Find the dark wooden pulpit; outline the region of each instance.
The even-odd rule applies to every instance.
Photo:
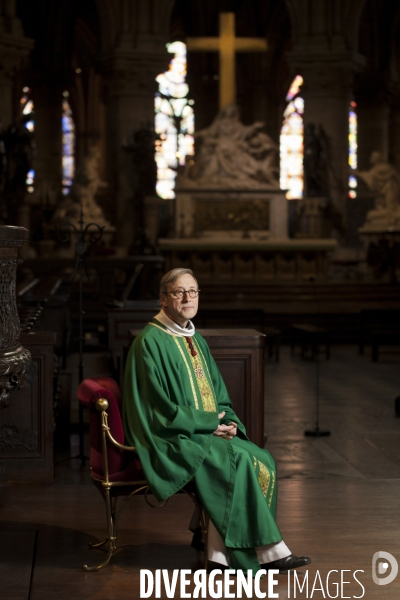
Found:
[[[12,402],[9,407],[0,412],[0,483],[53,483],[53,434],[54,426],[53,403],[53,350],[57,335],[53,332],[21,333],[21,341],[24,347],[30,351],[32,359],[25,375],[23,387],[12,392]]]

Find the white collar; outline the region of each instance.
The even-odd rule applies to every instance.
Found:
[[[173,321],[167,316],[163,310],[160,311],[154,318],[166,327],[171,333],[182,336],[187,337],[192,337],[195,333],[195,327],[193,323],[189,320],[187,324],[186,328],[181,327],[181,326]]]

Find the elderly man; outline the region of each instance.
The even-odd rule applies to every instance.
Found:
[[[209,559],[235,569],[252,569],[254,575],[259,568],[287,570],[310,564],[310,558],[291,555],[275,522],[277,487],[274,461],[270,454],[248,440],[245,429],[233,410],[225,385],[204,339],[197,333],[191,319],[197,314],[199,290],[197,282],[190,269],[173,269],[162,278],[160,288],[161,310],[135,339],[128,356],[124,384],[124,425],[127,441],[136,447],[152,492],[161,501],[175,493],[193,478],[202,504],[210,520],[209,535]]]

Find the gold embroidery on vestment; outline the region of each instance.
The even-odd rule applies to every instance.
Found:
[[[258,482],[262,491],[264,498],[266,498],[268,490],[270,479],[271,477],[269,472],[265,465],[258,460],[253,456],[254,461],[253,464],[255,471],[258,463],[259,470],[258,477]],[[270,507],[270,504],[272,499],[272,495],[271,493],[268,506]]]
[[[196,375],[196,379],[200,394],[204,411],[209,412],[216,412],[216,406],[213,393],[211,387],[207,378],[205,375],[202,362],[199,353],[195,356],[193,356],[189,347],[185,345],[187,352],[192,364],[193,369]],[[197,343],[196,345],[196,350],[198,351]]]
[[[268,507],[270,508],[271,506],[273,495],[275,484],[275,474],[273,470],[272,472],[272,481],[271,486],[270,495],[268,503]]]
[[[172,336],[180,352],[186,366],[192,390],[195,406],[196,409],[199,409],[199,404],[198,399],[191,372],[190,368],[183,350],[176,336],[172,335],[174,336]]]
[[[217,412],[217,408],[218,404],[214,388],[212,382],[212,380],[208,365],[201,348],[197,340],[193,336],[193,342],[202,363],[205,367],[208,374],[208,381],[206,377],[205,377],[210,389],[211,393],[211,399],[210,406],[214,406],[210,410],[210,412]]]

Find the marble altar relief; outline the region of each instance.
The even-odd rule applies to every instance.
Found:
[[[367,218],[362,230],[386,230],[390,228],[400,229],[400,173],[395,167],[385,160],[381,152],[373,151],[370,158],[371,168],[367,171],[352,170],[352,173],[364,181],[375,196],[375,208],[367,213]]]
[[[241,190],[248,189],[279,189],[278,148],[274,141],[265,133],[261,131],[264,125],[261,121],[249,126],[240,123],[238,107],[234,104],[229,104],[220,110],[214,121],[209,127],[195,133],[198,143],[195,158],[189,162],[183,175],[178,176],[177,188],[217,188]]]
[[[233,231],[238,230],[244,233],[244,237],[248,236],[250,231],[269,230],[269,203],[261,200],[257,200],[247,198],[241,199],[220,199],[214,202],[205,202],[200,199],[195,198],[196,228],[200,231]]]
[[[194,188],[181,191],[176,194],[175,213],[175,238],[200,238],[209,239],[211,244],[216,239],[221,240],[230,240],[243,238],[249,240],[265,240],[271,238],[288,238],[288,209],[284,191],[275,189],[265,190],[253,189],[237,191],[229,188],[213,190],[211,189]]]

